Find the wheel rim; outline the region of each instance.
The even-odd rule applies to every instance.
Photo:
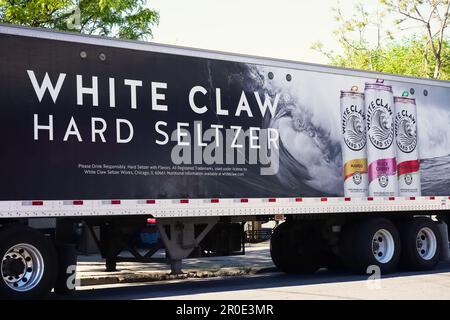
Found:
[[[11,247],[2,258],[1,267],[1,274],[3,279],[7,286],[13,290],[21,292],[28,291],[36,287],[42,278],[44,271],[44,261],[42,256],[38,249],[30,244],[21,243]]]
[[[437,249],[437,240],[436,236],[432,230],[427,227],[423,227],[425,228],[420,229],[417,235],[416,240],[416,248],[419,255],[422,259],[427,260],[431,260],[435,256]]]
[[[395,246],[394,239],[392,235],[389,231],[385,229],[381,229],[376,232],[373,237],[372,242],[372,253],[376,260],[380,263],[388,263],[392,258],[394,254]]]

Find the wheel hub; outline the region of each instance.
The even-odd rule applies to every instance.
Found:
[[[41,254],[37,248],[29,244],[21,243],[23,244],[18,244],[10,248],[2,258],[0,268],[1,276],[6,285],[13,290],[22,292],[31,290],[39,283],[42,278],[44,271],[44,261]]]
[[[431,260],[435,256],[437,249],[437,239],[433,231],[430,228],[427,227],[420,229],[417,235],[416,240],[416,248],[419,255],[422,259],[427,260]]]
[[[372,252],[374,257],[378,262],[383,263],[387,263],[393,258],[395,246],[394,241],[392,234],[386,229],[381,229],[376,232],[373,237],[372,242]]]
[[[2,270],[4,277],[7,277],[8,279],[12,277],[14,278],[18,278],[22,276],[25,272],[25,264],[23,261],[23,257],[17,258],[13,258],[8,255],[4,261],[3,263]]]

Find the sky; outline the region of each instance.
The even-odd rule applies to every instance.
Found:
[[[154,28],[154,42],[239,53],[315,63],[327,63],[327,59],[321,54],[311,49],[311,45],[318,40],[324,43],[327,49],[338,50],[338,45],[332,33],[336,28],[337,24],[330,9],[335,6],[338,0],[188,0],[149,0],[148,6],[160,12],[160,25]],[[341,0],[341,6],[345,12],[351,14],[355,4],[361,0]],[[377,6],[377,0],[365,0],[366,5]]]

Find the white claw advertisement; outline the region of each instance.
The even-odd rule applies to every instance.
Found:
[[[393,97],[393,90],[391,85],[386,85],[383,80],[378,79],[375,83],[365,83],[365,93],[357,92],[358,87],[354,86],[351,91],[341,91],[342,147],[344,187],[344,193],[346,197],[386,196],[390,197],[397,196],[412,197],[421,196],[419,149],[417,142],[417,112],[416,99],[408,97],[408,91],[403,92],[402,96]]]
[[[245,198],[389,197],[450,196],[450,83],[295,63],[258,59],[242,62],[239,57],[224,54],[207,57],[83,44],[85,52],[102,52],[108,59],[102,62],[90,53],[87,59],[80,58],[80,43],[0,34],[0,53],[0,104],[3,122],[0,129],[2,156],[0,163],[0,200],[116,199]]]
[[[346,197],[368,197],[368,171],[367,160],[365,118],[364,94],[357,91],[358,87],[353,87],[351,91],[341,91],[341,104],[342,126],[343,139],[342,140],[342,149],[344,172],[344,191]]]
[[[421,194],[419,152],[417,144],[417,113],[416,100],[406,97],[394,97],[396,114],[395,119],[395,129],[397,153],[398,171],[398,190],[400,196],[420,196]]]
[[[368,144],[367,149],[369,169],[369,196],[397,196],[397,184],[396,157],[394,141],[394,108],[392,87],[384,84],[380,80],[375,83],[366,83],[365,90],[366,118],[366,127],[368,139]]]

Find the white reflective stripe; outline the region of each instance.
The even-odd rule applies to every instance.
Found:
[[[32,200],[34,201],[23,201],[21,202],[22,206],[40,206],[44,205],[44,202],[42,201]]]
[[[102,200],[102,204],[105,205],[118,205],[122,204],[122,201],[120,200],[115,199],[111,200]]]
[[[63,203],[63,205],[83,205],[84,203],[84,201],[82,200],[64,200]]]

